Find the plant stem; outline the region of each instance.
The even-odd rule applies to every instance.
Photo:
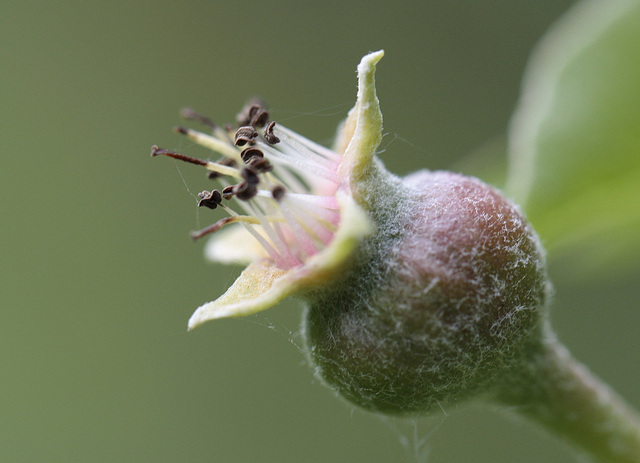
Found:
[[[637,412],[604,383],[573,358],[567,349],[552,336],[547,336],[544,342],[531,349],[526,362],[522,362],[516,370],[510,373],[498,397],[500,401],[516,408],[519,413],[541,424],[554,434],[568,441],[580,450],[586,452],[596,461],[611,463],[640,463],[640,418]]]

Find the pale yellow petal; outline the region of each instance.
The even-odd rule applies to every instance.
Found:
[[[356,103],[344,124],[343,131],[339,144],[346,145],[344,149],[344,158],[339,169],[339,177],[357,179],[372,163],[375,152],[381,141],[382,135],[382,117],[375,87],[375,73],[376,65],[385,53],[381,50],[364,56],[358,67],[358,90]]]
[[[343,155],[353,135],[355,129],[356,115],[355,107],[350,110],[347,118],[340,123],[337,128],[334,143],[332,149],[337,153]]]
[[[188,323],[188,330],[192,329],[207,321],[215,319],[248,315],[270,308],[289,294],[294,288],[281,284],[284,276],[293,270],[283,270],[279,268],[270,260],[264,259],[249,265],[227,291],[216,300],[200,306],[191,317]]]
[[[204,250],[206,258],[211,261],[226,264],[241,264],[246,265],[257,260],[268,257],[268,254],[255,238],[240,224],[233,224],[224,229],[217,232],[208,240]]]

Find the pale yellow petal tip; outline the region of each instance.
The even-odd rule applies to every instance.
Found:
[[[227,304],[220,304],[217,300],[202,305],[193,313],[188,322],[188,331],[190,331],[206,322],[218,319],[238,317],[261,311],[270,308],[270,305],[263,308],[256,308],[256,304],[247,303]],[[249,304],[253,310],[249,311],[246,310]]]
[[[358,88],[356,104],[350,112],[344,127],[344,132],[342,145],[345,146],[343,161],[340,167],[339,174],[352,183],[360,177],[371,163],[376,150],[382,139],[382,116],[375,86],[375,75],[376,65],[384,55],[384,51],[380,50],[364,56],[358,66]]]
[[[293,270],[281,270],[271,261],[264,259],[250,264],[241,274],[227,291],[216,300],[200,306],[194,313],[188,323],[188,329],[190,330],[210,320],[224,318],[245,316],[265,310],[271,307],[281,300],[289,295],[296,289],[295,284],[286,284],[283,277]]]
[[[364,56],[358,66],[358,92],[356,105],[359,106],[359,112],[366,111],[372,104],[377,109],[379,105],[376,94],[375,83],[375,76],[376,64],[381,60],[384,55],[384,51],[382,50]]]
[[[360,109],[368,104],[361,104],[372,98],[377,106],[377,99],[375,95],[375,88],[374,77],[376,65],[384,55],[384,50],[370,53],[362,58],[357,68],[358,76],[358,92],[355,106],[350,110],[347,119],[339,126],[334,147],[338,153],[345,154],[354,134],[358,120],[361,115]],[[349,163],[349,169],[352,167]]]
[[[215,310],[215,308],[210,307],[215,304],[215,301],[207,303],[201,306],[193,313],[188,322],[188,330],[190,331],[195,328],[208,321],[220,318],[225,318],[230,316],[228,311],[228,306],[223,306],[223,309],[226,308],[227,310]]]
[[[369,53],[362,58],[360,63],[358,66],[358,74],[360,78],[374,71],[375,65],[381,60],[384,55],[384,50],[380,50],[378,51]]]

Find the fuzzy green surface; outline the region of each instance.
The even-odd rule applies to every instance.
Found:
[[[380,167],[373,176],[368,202],[376,228],[374,236],[364,242],[356,255],[351,269],[334,284],[306,296],[307,305],[304,327],[308,354],[320,377],[347,399],[364,408],[391,414],[425,412],[487,392],[490,385],[517,359],[526,343],[539,334],[539,321],[544,313],[548,289],[542,252],[535,234],[516,208],[494,190],[475,179],[445,172],[419,172],[401,182]]]

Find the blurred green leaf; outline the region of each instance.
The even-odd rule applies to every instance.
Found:
[[[501,136],[492,138],[452,164],[448,170],[462,173],[466,175],[474,176],[489,184],[503,189],[506,179],[508,166],[506,153],[507,151],[505,136]]]
[[[579,3],[554,25],[541,42],[531,58],[525,78],[520,102],[512,120],[509,136],[510,167],[507,191],[517,202],[525,206],[526,212],[553,256],[578,256],[584,264],[596,265],[605,260],[612,262],[626,256],[637,256],[640,244],[640,0],[593,0]]]

